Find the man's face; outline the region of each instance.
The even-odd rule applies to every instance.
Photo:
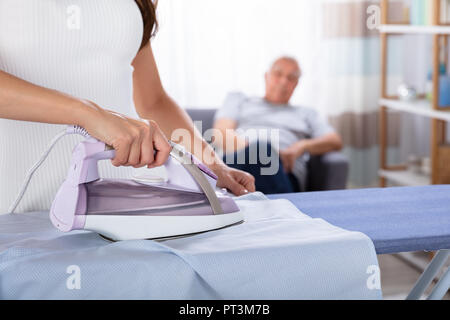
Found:
[[[299,80],[300,76],[300,68],[296,62],[288,59],[280,59],[275,62],[270,70],[266,73],[265,77],[266,83],[266,94],[265,99],[274,104],[287,104],[291,97],[294,92]]]

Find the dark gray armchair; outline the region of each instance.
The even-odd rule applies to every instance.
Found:
[[[340,152],[331,152],[321,156],[312,156],[308,164],[308,174],[307,191],[318,191],[331,190],[346,189],[347,178],[349,167],[348,161],[344,154]],[[194,121],[202,121],[201,124],[202,133],[213,127],[214,116],[217,110],[215,109],[187,109],[186,111]]]

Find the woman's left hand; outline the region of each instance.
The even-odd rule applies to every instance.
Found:
[[[250,174],[246,172],[229,167],[224,164],[220,164],[212,169],[217,176],[218,176],[217,187],[226,188],[234,194],[234,195],[239,196],[244,195],[250,192],[255,192],[255,178]]]

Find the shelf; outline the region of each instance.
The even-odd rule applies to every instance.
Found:
[[[423,186],[430,185],[430,177],[426,175],[422,174],[418,174],[411,172],[407,170],[397,170],[393,171],[389,170],[384,170],[380,169],[378,173],[379,176],[400,185],[409,186]]]
[[[390,24],[386,25],[381,25],[377,28],[381,33],[396,34],[431,34],[429,35],[438,34],[450,34],[450,26],[419,25],[401,25]]]
[[[439,23],[441,15],[440,0],[433,0],[433,7],[429,17],[434,24],[426,25],[398,24],[388,22],[389,12],[389,0],[381,0],[381,18],[382,24],[377,28],[380,32],[381,48],[381,98],[378,103],[382,107],[380,114],[380,162],[383,169],[379,170],[380,184],[384,188],[388,182],[398,185],[415,186],[431,185],[442,177],[442,153],[439,147],[443,142],[447,128],[447,124],[450,120],[450,107],[437,108],[434,102],[427,101],[423,96],[412,101],[399,100],[388,96],[388,61],[389,35],[428,35],[432,37],[431,63],[435,76],[432,80],[435,95],[439,95],[439,79],[437,70],[441,62],[442,51],[443,47],[440,40],[448,41],[448,35],[450,35],[450,25]],[[433,174],[416,174],[408,170],[403,166],[387,166],[388,151],[387,138],[389,114],[386,109],[409,113],[432,119],[430,127],[430,170]]]
[[[446,121],[450,121],[450,107],[448,111],[441,111],[432,109],[431,103],[427,100],[424,99],[411,101],[407,101],[392,99],[379,99],[379,106],[384,106],[388,108],[410,113],[419,115],[435,119],[438,119]]]

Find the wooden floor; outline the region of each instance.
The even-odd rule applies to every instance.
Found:
[[[418,279],[421,273],[421,271],[407,262],[395,255],[378,255],[378,259],[381,272],[381,282],[384,300],[404,300]],[[429,255],[426,253],[422,252],[413,253],[415,258],[422,259],[424,263],[428,263]],[[450,300],[450,292],[445,296],[445,300]],[[433,283],[427,291],[428,294],[433,287]]]

